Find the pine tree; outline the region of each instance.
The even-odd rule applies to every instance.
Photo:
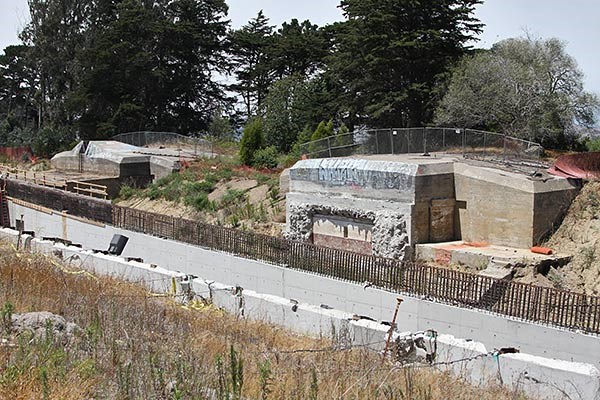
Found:
[[[481,0],[342,0],[340,6],[347,20],[333,26],[335,52],[329,59],[330,74],[341,89],[338,108],[346,110],[351,125],[364,124],[374,127],[402,127],[422,125],[430,121],[435,104],[434,90],[437,82],[446,74],[450,66],[464,54],[468,42],[474,40],[474,35],[480,32],[482,25],[472,15],[475,7]]]
[[[232,45],[231,56],[235,69],[236,83],[229,87],[241,96],[244,102],[246,118],[256,115],[262,112],[263,103],[272,80],[271,68],[269,64],[269,55],[268,48],[272,40],[273,27],[269,25],[269,20],[261,10],[258,14],[239,30],[234,31],[231,37]]]

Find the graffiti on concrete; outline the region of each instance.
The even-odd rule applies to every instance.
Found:
[[[299,162],[290,172],[292,180],[301,180],[314,182],[327,186],[347,186],[363,188],[407,190],[414,185],[414,177],[416,173],[415,165],[408,164],[402,165],[397,163],[391,164],[386,162],[358,160],[307,160]]]
[[[371,171],[361,170],[354,168],[338,168],[334,169],[320,168],[318,172],[318,181],[333,186],[359,186],[365,188],[370,187],[378,189],[404,189],[411,186],[412,176],[405,175],[397,173],[391,173],[380,171]]]

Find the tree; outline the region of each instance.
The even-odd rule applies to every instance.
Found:
[[[214,110],[227,101],[223,89],[213,77],[213,73],[224,71],[227,65],[225,58],[227,26],[229,22],[224,19],[228,9],[224,0],[81,0],[29,0],[31,20],[21,35],[26,44],[31,47],[31,58],[39,83],[36,98],[39,105],[39,126],[78,126],[81,137],[91,139],[104,138],[123,131],[146,129],[170,130],[185,133],[196,132],[207,128]]]
[[[273,78],[271,70],[268,49],[272,41],[273,27],[269,25],[269,20],[261,10],[256,16],[240,29],[233,32],[231,36],[232,47],[231,52],[232,61],[235,69],[236,83],[229,87],[242,97],[245,108],[246,119],[258,114],[262,111],[263,102]]]
[[[29,56],[30,48],[23,45],[9,46],[5,48],[3,54],[0,54],[0,117],[6,121],[8,130],[15,128],[35,127],[38,121],[37,106],[35,101],[35,97],[38,87],[35,72],[29,61]]]
[[[577,125],[590,126],[595,122],[594,114],[599,106],[598,97],[583,90],[583,76],[573,58],[566,53],[564,43],[557,39],[518,38],[505,40],[495,44],[492,49],[464,59],[453,73],[447,91],[436,113],[436,124],[499,130],[513,136],[539,141],[548,146],[567,146],[567,138],[575,133]]]
[[[245,126],[240,144],[240,160],[244,165],[251,166],[254,162],[254,157],[257,151],[264,147],[263,123],[261,118],[255,118],[255,119],[248,121]]]
[[[472,16],[475,7],[481,0],[342,0],[340,6],[347,20],[333,25],[335,51],[328,61],[330,72],[340,87],[339,108],[345,110],[350,127],[360,123],[375,127],[398,127],[421,126],[431,120],[435,104],[434,88],[453,63],[467,51],[466,43],[474,40],[474,35],[481,31],[482,24]]]
[[[116,14],[94,37],[91,44],[82,55],[82,82],[78,95],[83,109],[80,124],[85,137],[106,137],[119,132],[147,129],[167,130],[188,133],[207,129],[214,111],[225,101],[223,91],[213,78],[212,74],[224,65],[224,39],[228,22],[223,20],[228,8],[223,0],[210,1],[178,0],[147,5],[139,0],[125,0],[118,4]]]
[[[320,122],[311,137],[311,141],[315,141],[326,138],[332,136],[333,136],[333,124],[332,120],[327,121],[329,122],[322,121]]]
[[[34,94],[38,108],[38,128],[48,125],[57,126],[71,125],[77,117],[77,112],[72,108],[71,97],[78,84],[79,78],[79,65],[77,57],[79,51],[85,46],[86,36],[86,31],[84,27],[90,23],[89,12],[99,0],[84,0],[80,1],[58,0],[28,0],[30,21],[20,35],[24,43],[30,47],[30,62],[36,73],[36,78],[39,83]]]
[[[271,68],[276,76],[280,78],[295,75],[306,77],[311,76],[321,68],[329,47],[325,32],[316,25],[307,20],[300,23],[297,19],[293,19],[289,22],[284,22],[279,30],[273,35],[273,39],[268,49]]]
[[[209,125],[208,130],[209,135],[219,140],[232,140],[234,132],[231,121],[223,114],[223,109],[218,107],[213,113],[212,118]]]

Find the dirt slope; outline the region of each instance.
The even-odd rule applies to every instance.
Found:
[[[600,182],[589,182],[583,188],[570,207],[561,225],[551,237],[546,244],[557,252],[571,254],[573,257],[571,262],[565,266],[555,271],[551,271],[549,275],[555,286],[567,288],[572,290],[583,291],[589,294],[600,294]]]
[[[215,224],[251,230],[256,232],[273,236],[281,236],[285,223],[285,202],[283,196],[273,195],[268,184],[260,184],[257,180],[240,177],[234,177],[230,179],[223,179],[215,185],[214,190],[208,194],[208,199],[214,206],[199,210],[180,201],[172,201],[162,198],[152,199],[143,196],[143,192],[124,200],[118,200],[118,205],[156,213]]]

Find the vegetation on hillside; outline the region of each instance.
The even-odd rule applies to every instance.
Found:
[[[172,299],[153,296],[140,286],[111,278],[62,272],[77,267],[75,262],[57,269],[45,256],[16,253],[4,244],[0,252],[0,297],[2,330],[0,336],[0,399],[78,400],[87,398],[102,399],[299,399],[410,399],[419,400],[450,399],[470,399],[493,400],[523,398],[498,387],[475,388],[448,374],[429,369],[395,368],[387,363],[382,364],[378,354],[359,348],[343,351],[343,332],[337,332],[332,340],[299,336],[272,325],[244,320],[227,314],[208,304],[198,310],[185,309]],[[11,314],[29,311],[50,311],[79,326],[70,337],[56,334],[48,325],[44,334],[36,336],[28,332],[11,333]]]
[[[180,173],[175,173],[160,179],[143,189],[126,186],[121,187],[117,202],[122,205],[154,212],[165,212],[186,218],[238,228],[250,228],[267,234],[280,235],[281,228],[276,226],[285,220],[283,198],[279,193],[279,171],[272,169],[253,169],[240,165],[234,156],[220,156],[215,159],[200,159],[191,163],[189,167]],[[260,157],[259,151],[255,157]],[[268,147],[262,151],[269,151]]]

